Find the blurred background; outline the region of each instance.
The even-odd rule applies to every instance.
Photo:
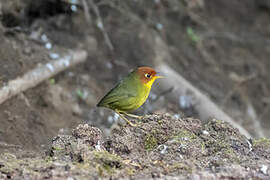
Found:
[[[86,62],[73,67],[11,99],[0,105],[0,142],[22,146],[27,149],[38,150],[46,147],[52,137],[56,135],[69,133],[72,128],[81,123],[88,123],[102,129],[107,136],[112,125],[122,120],[110,110],[94,107],[97,103],[116,83],[133,69],[139,66],[151,66],[163,74],[161,66],[165,65],[175,72],[179,77],[183,77],[200,92],[205,95],[218,107],[244,128],[248,130],[253,137],[270,137],[270,79],[268,73],[270,66],[270,0],[236,0],[232,1],[222,0],[73,0],[0,0],[0,87],[4,86],[11,80],[21,76],[37,66],[60,58],[73,49],[81,49],[89,52]],[[145,105],[138,110],[136,114],[161,113],[169,113],[177,117],[195,117],[206,121],[208,118],[201,118],[196,108],[201,103],[188,91],[178,94],[182,84],[174,77],[169,76],[154,84],[151,94]],[[172,82],[162,86],[167,81]]]

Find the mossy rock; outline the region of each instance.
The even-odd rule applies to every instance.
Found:
[[[144,148],[149,151],[152,150],[158,146],[158,141],[154,134],[147,134],[144,139]]]
[[[270,139],[264,138],[259,138],[261,139],[257,139],[253,140],[253,145],[256,149],[257,146],[258,148],[261,147],[266,148],[270,148]]]

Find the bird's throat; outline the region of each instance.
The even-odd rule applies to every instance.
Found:
[[[153,78],[149,81],[144,84],[144,86],[148,88],[148,89],[152,89],[151,88],[153,84],[156,79],[155,77]]]

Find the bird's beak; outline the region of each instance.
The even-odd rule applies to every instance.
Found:
[[[156,77],[155,75],[156,79],[162,78],[166,78],[163,76],[158,74],[162,74],[159,72],[158,71]]]
[[[163,76],[155,76],[157,80],[158,79],[161,78],[166,78]]]

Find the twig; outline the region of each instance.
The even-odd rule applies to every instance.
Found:
[[[91,16],[89,12],[89,7],[87,2],[85,1],[87,0],[82,0],[82,1],[84,12],[85,17],[87,22],[91,22]]]
[[[104,23],[103,22],[98,8],[94,2],[92,1],[94,0],[89,0],[90,5],[94,12],[97,18],[97,26],[101,31],[103,34],[105,42],[112,53],[114,50],[114,48],[108,34],[105,29],[104,27]]]
[[[58,60],[55,60],[41,66],[37,67],[34,69],[28,72],[21,77],[18,78],[14,80],[9,81],[8,84],[0,89],[0,105],[8,99],[18,94],[36,86],[42,82],[63,71],[70,67],[71,67],[77,64],[85,61],[87,56],[87,52],[79,50],[71,53],[68,55]]]
[[[101,1],[96,4],[99,6],[107,6],[117,11],[124,16],[128,17],[131,20],[135,22],[142,22],[142,19],[139,19],[141,18],[135,15],[135,14],[131,12],[130,8],[126,6],[127,7],[122,8],[116,5],[111,1]],[[121,5],[125,5],[123,4],[125,3],[121,4]]]
[[[189,17],[195,22],[205,28],[208,29],[209,27],[208,23],[202,18],[198,15],[192,11],[189,10],[188,13]]]
[[[28,107],[32,109],[31,105],[28,99],[24,94],[25,93],[20,93],[19,96],[23,101],[24,99],[24,101],[27,106]]]

